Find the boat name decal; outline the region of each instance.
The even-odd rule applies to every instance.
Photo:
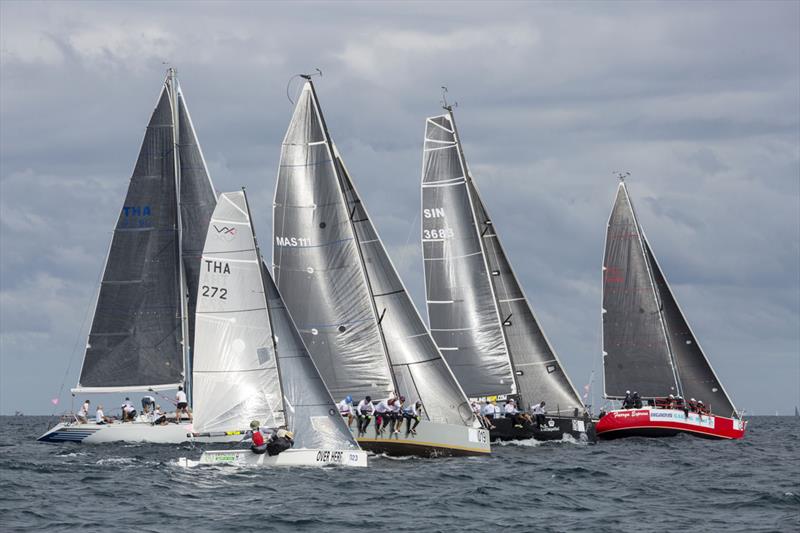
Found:
[[[695,425],[710,428],[715,428],[715,417],[711,416],[703,416],[696,413],[688,413],[688,417],[683,411],[669,410],[652,410],[650,413],[650,421],[671,421]]]
[[[316,462],[331,463],[343,463],[343,458],[344,452],[340,451],[320,450],[316,456]],[[350,458],[352,461],[352,456]]]

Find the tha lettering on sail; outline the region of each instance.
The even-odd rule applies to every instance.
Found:
[[[120,218],[119,227],[124,228],[137,228],[150,227],[152,226],[151,217],[151,207],[148,205],[140,206],[123,206],[122,211],[122,215]]]
[[[283,237],[275,236],[277,246],[288,247],[307,246],[311,246],[311,239],[307,238],[299,237]]]

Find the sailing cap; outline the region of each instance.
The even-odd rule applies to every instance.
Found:
[[[250,427],[253,429],[259,428],[260,426],[260,422],[257,420],[253,420],[252,422],[251,420]]]
[[[352,403],[352,396],[348,395],[345,399],[346,403]]]

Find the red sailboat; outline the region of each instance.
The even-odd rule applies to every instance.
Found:
[[[603,342],[604,396],[608,399],[623,401],[623,408],[602,414],[596,428],[598,438],[609,439],[632,436],[661,437],[685,433],[710,439],[738,439],[744,436],[746,423],[737,411],[697,341],[670,288],[636,216],[624,179],[620,175],[620,182],[607,229],[603,269]]]

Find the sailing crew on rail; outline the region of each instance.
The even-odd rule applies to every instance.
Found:
[[[365,399],[360,401],[356,410],[358,421],[358,436],[362,436],[366,434],[367,428],[375,411],[375,409],[370,396],[366,396]]]
[[[90,406],[90,400],[86,399],[76,417],[77,421],[84,424],[88,423],[88,419]]]
[[[544,426],[546,422],[546,412],[545,407],[546,403],[543,399],[539,404],[534,405],[531,410],[533,415],[535,418],[535,423],[540,427]]]
[[[250,424],[250,429],[245,434],[243,440],[251,440],[252,442],[250,448],[253,453],[258,455],[267,453],[267,439],[271,435],[260,428],[260,422],[257,420],[252,420]]]
[[[495,416],[495,407],[492,400],[487,399],[482,411],[484,418],[488,420],[490,424],[494,425],[493,424]]]
[[[294,446],[293,433],[282,428],[272,435],[267,443],[266,448],[268,455],[273,456],[277,455],[286,450]]]
[[[147,395],[142,397],[141,401],[143,414],[147,414],[151,412],[154,408],[156,404],[155,401],[155,397]]]
[[[530,417],[525,413],[520,412],[517,408],[515,400],[511,398],[508,398],[504,407],[505,416],[510,419],[516,428],[523,428],[523,422],[526,421],[530,422]]]
[[[629,409],[633,408],[633,398],[632,398],[630,390],[626,390],[626,392],[625,396],[622,401],[622,409]]]
[[[392,422],[391,432],[394,434],[399,434],[404,419],[403,412],[403,404],[405,401],[405,396],[400,396],[397,398],[390,400],[390,411]]]
[[[175,422],[180,424],[182,414],[186,414],[189,420],[192,421],[192,416],[191,412],[188,407],[188,403],[186,394],[183,389],[183,387],[179,385],[178,390],[176,394],[176,407]]]
[[[639,395],[638,391],[634,391],[632,396],[633,406],[633,407],[637,409],[641,409],[643,405],[642,400]]]
[[[353,401],[352,396],[348,395],[340,402],[337,405],[340,414],[343,418],[347,417],[348,428],[351,428],[352,422],[355,417],[355,413],[353,405]]]
[[[403,417],[406,421],[406,437],[410,434],[417,435],[416,428],[420,423],[423,406],[422,401],[418,400],[403,409]]]
[[[380,400],[375,408],[375,431],[376,437],[383,433],[383,426],[388,425],[389,415],[389,406],[386,400]]]
[[[494,429],[494,427],[489,420],[483,413],[480,404],[476,401],[471,401],[471,407],[472,411],[475,417],[480,423],[482,427],[488,430]]]
[[[121,406],[122,418],[122,422],[132,421],[136,418],[137,414],[136,410],[131,402],[129,397],[126,397],[124,401]]]

